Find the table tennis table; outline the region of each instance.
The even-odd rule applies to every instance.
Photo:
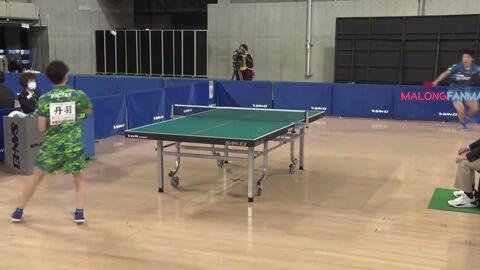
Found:
[[[263,184],[267,178],[268,172],[268,157],[270,152],[286,144],[290,144],[290,155],[291,163],[289,167],[289,173],[304,169],[305,153],[305,137],[308,124],[317,120],[325,115],[325,111],[310,111],[225,107],[220,107],[185,105],[172,105],[172,119],[128,130],[124,133],[127,138],[157,140],[157,168],[158,192],[164,192],[164,156],[172,156],[176,158],[175,168],[168,173],[171,185],[176,188],[179,184],[179,179],[177,175],[180,169],[181,157],[207,159],[216,160],[219,167],[223,167],[227,162],[247,162],[248,168],[248,202],[254,202],[254,194],[261,196],[263,192]],[[263,156],[263,171],[262,175],[254,186],[254,161]],[[295,145],[297,140],[300,140],[299,151],[299,159],[295,155]],[[255,149],[262,144],[264,149]]]

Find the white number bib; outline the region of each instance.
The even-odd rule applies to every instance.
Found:
[[[61,103],[50,103],[50,126],[59,125],[66,122],[75,121],[76,119],[76,113],[75,102],[65,102]]]

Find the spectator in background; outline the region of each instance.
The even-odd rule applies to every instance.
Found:
[[[22,90],[18,98],[20,104],[23,112],[26,114],[33,114],[35,111],[37,102],[41,94],[37,90],[37,79],[35,74],[27,72],[22,74],[20,78],[20,85],[22,86]]]
[[[11,56],[13,57],[8,58],[8,68],[9,72],[21,73],[22,72],[22,68],[21,66],[18,58]]]
[[[4,72],[0,72],[0,109],[13,109],[15,105],[15,100],[13,91],[4,85],[5,78],[5,74]]]

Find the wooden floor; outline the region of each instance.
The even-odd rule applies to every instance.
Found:
[[[0,173],[0,270],[22,269],[35,270],[70,269],[74,270],[141,269],[297,269],[477,269],[480,264],[480,216],[426,209],[434,187],[451,187],[455,166],[455,153],[458,148],[480,136],[480,126],[473,127],[474,131],[466,134],[457,131],[458,125],[427,122],[407,122],[328,118],[312,125],[308,131],[306,171],[288,175],[289,147],[285,147],[271,154],[271,175],[265,187],[264,195],[253,204],[246,203],[246,170],[242,164],[231,164],[225,169],[218,168],[213,161],[185,160],[182,165],[180,191],[168,186],[165,194],[156,193],[154,143],[116,138],[97,144],[98,159],[88,169],[88,222],[82,226],[75,226],[69,218],[74,207],[73,186],[71,179],[61,175],[48,177],[40,187],[26,213],[26,223],[11,224],[8,217],[15,204],[16,198],[26,178]],[[165,166],[173,167],[173,160],[169,157]]]

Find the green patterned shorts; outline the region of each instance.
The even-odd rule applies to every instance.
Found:
[[[43,148],[39,153],[36,162],[36,166],[43,171],[51,174],[62,170],[66,174],[73,174],[78,173],[85,169],[87,164],[86,160],[84,156],[84,151],[57,153],[46,151],[45,152]]]

